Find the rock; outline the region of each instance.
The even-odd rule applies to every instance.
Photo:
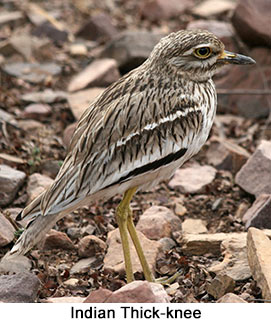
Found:
[[[42,63],[44,64],[21,62],[15,62],[17,63],[13,63],[7,64],[2,67],[5,72],[10,75],[24,80],[33,83],[41,83],[45,81],[48,77],[49,76],[54,76],[60,74],[61,70],[61,68],[58,64],[54,63]]]
[[[206,0],[201,2],[192,9],[192,13],[195,15],[206,18],[212,16],[221,14],[235,9],[236,5],[237,4],[233,1],[225,0],[218,0],[220,1],[214,0]]]
[[[104,270],[112,271],[121,273],[125,272],[123,252],[119,232],[118,228],[114,230],[109,232],[107,241],[108,249],[104,259]],[[162,247],[159,242],[147,239],[144,234],[138,231],[138,236],[142,246],[146,258],[152,272],[155,272],[156,259],[158,254]],[[142,272],[142,268],[140,263],[134,246],[130,238],[129,238],[132,263],[134,273],[137,272]]]
[[[221,253],[224,257],[223,261],[213,265],[207,269],[209,270],[207,271],[216,273],[218,275],[226,275],[231,278],[235,281],[241,281],[247,279],[251,277],[251,273],[247,258],[246,239],[246,234],[240,234],[239,236],[231,237],[227,238],[221,242]]]
[[[15,126],[17,126],[17,121],[16,121],[14,116],[13,115],[9,113],[4,110],[0,109],[0,120],[11,124]]]
[[[30,175],[28,179],[27,188],[26,190],[28,195],[28,203],[30,203],[32,201],[46,189],[52,184],[53,181],[54,180],[49,177],[38,173],[33,173],[35,174]]]
[[[0,248],[7,245],[11,242],[13,241],[14,237],[15,229],[12,225],[4,215],[0,213]]]
[[[204,192],[205,187],[211,183],[215,179],[216,173],[216,169],[208,165],[202,166],[195,163],[183,168],[178,169],[175,173],[172,179],[170,180],[169,185],[172,189],[178,188],[181,193],[195,193]]]
[[[207,233],[208,231],[206,225],[204,221],[200,219],[185,219],[183,223],[182,224],[182,233],[185,234],[196,234]]]
[[[77,126],[77,123],[72,123],[74,124],[71,124],[67,127],[65,129],[63,135],[63,142],[66,148],[69,147],[72,137]]]
[[[148,281],[133,281],[116,291],[110,296],[105,300],[105,303],[168,303],[170,299],[163,287],[160,284],[147,282]]]
[[[142,17],[147,19],[152,22],[161,22],[161,20],[165,20],[169,19],[173,17],[178,17],[181,15],[194,4],[189,0],[180,1],[178,0],[169,0],[165,2],[166,1],[160,0],[150,0],[148,1],[143,1],[139,9]]]
[[[53,24],[50,22],[46,20],[37,26],[32,30],[32,34],[35,36],[39,38],[43,37],[47,37],[57,43],[61,43],[60,44],[67,41],[69,36],[68,32],[66,30],[58,28]]]
[[[109,57],[115,59],[117,62],[122,74],[131,70],[137,67],[143,63],[149,56],[154,46],[158,43],[162,36],[163,35],[154,34],[153,32],[137,31],[127,31],[120,34],[107,44],[104,50],[101,54],[102,57]]]
[[[257,197],[262,194],[271,194],[271,171],[270,173],[271,165],[271,141],[267,141],[263,140],[257,148],[253,154],[247,161],[237,174],[235,178],[236,183],[243,189],[247,192],[256,196]]]
[[[42,301],[44,303],[65,303],[63,304],[70,303],[82,303],[84,302],[86,298],[85,297],[71,296],[67,296],[63,297],[50,297]]]
[[[253,204],[246,212],[243,217],[243,222],[247,223],[246,224],[246,229],[250,227],[262,228],[271,229],[271,195],[265,194],[260,194]]]
[[[106,243],[99,238],[93,235],[87,235],[80,240],[78,244],[78,253],[80,257],[91,257],[96,255],[99,253],[104,253],[107,247]]]
[[[71,92],[81,90],[87,87],[102,86],[106,86],[105,87],[118,80],[120,77],[116,61],[114,59],[104,58],[95,60],[91,63],[82,71],[73,78],[70,83],[68,87],[68,91]]]
[[[47,104],[38,103],[35,103],[31,104],[26,107],[25,108],[23,114],[25,118],[34,119],[39,121],[43,120],[51,114],[52,110],[52,108]]]
[[[66,101],[67,99],[67,93],[63,91],[52,91],[54,90],[48,88],[43,91],[39,92],[32,92],[24,94],[21,97],[22,100],[27,102],[40,103],[40,102],[45,103],[52,103]]]
[[[176,245],[175,241],[172,239],[168,237],[163,237],[165,238],[162,238],[158,241],[162,246],[163,251],[168,251],[175,247]]]
[[[89,258],[85,258],[80,260],[72,266],[71,271],[70,269],[70,274],[82,274],[88,272],[93,265],[97,260],[97,258],[95,257],[91,257]]]
[[[14,199],[18,191],[22,185],[26,177],[26,175],[24,172],[16,170],[6,165],[2,164],[1,166],[0,164],[0,185],[1,189],[0,194],[0,206],[5,206],[12,202]]]
[[[4,257],[3,257],[0,262],[0,274],[12,274],[16,273],[29,272],[32,267],[32,261],[25,256],[21,255],[12,256],[8,255]]]
[[[29,273],[21,273],[17,274],[11,275],[6,275],[0,276],[0,302],[11,303],[31,303],[36,301],[37,295],[38,290],[40,286],[40,282],[36,275]]]
[[[262,290],[262,295],[264,299],[271,300],[271,241],[264,232],[258,229],[254,228],[249,228],[247,236],[247,253],[249,265],[252,273],[253,278],[256,280],[257,284]]]
[[[42,174],[47,176],[53,179],[55,178],[59,171],[62,164],[62,161],[56,160],[45,160],[41,162],[41,164]]]
[[[248,0],[240,0],[236,9],[232,17],[232,22],[237,32],[240,36],[244,42],[251,46],[264,46],[271,47],[270,19],[269,15],[266,13],[271,11],[271,4],[269,0],[260,0],[256,2],[252,2]]]
[[[7,24],[14,23],[22,22],[23,18],[24,17],[22,12],[18,11],[14,11],[10,12],[6,11],[1,11],[0,16],[0,26]]]
[[[27,120],[19,120],[18,123],[18,127],[22,129],[27,132],[30,131],[37,131],[39,129],[43,128],[44,126],[43,124],[35,120],[30,120],[31,119]]]
[[[225,275],[218,275],[210,282],[206,285],[206,289],[209,295],[210,294],[211,295],[216,299],[220,298],[227,293],[231,292],[234,290],[235,284],[234,280],[231,278]]]
[[[48,234],[47,233],[43,244],[43,249],[46,250],[56,249],[71,250],[75,249],[75,247],[73,243],[69,237],[63,232],[61,232],[51,229]]]
[[[19,157],[12,155],[11,155],[4,153],[0,153],[0,162],[4,162],[3,161],[10,166],[11,166],[18,164],[25,164],[26,162],[26,160],[24,160]]]
[[[71,94],[69,94],[68,98],[68,102],[72,111],[73,114],[77,121],[78,120],[79,120],[82,114],[91,104],[104,90],[104,88],[94,88],[96,87],[89,89],[81,91]]]
[[[88,52],[88,51],[87,47],[83,44],[79,43],[73,43],[75,44],[71,44],[69,48],[69,51],[72,56],[87,56]]]
[[[107,289],[103,288],[100,287],[99,289],[91,292],[90,293],[85,300],[84,303],[104,303],[108,298],[110,296],[114,293],[113,292]]]
[[[196,20],[193,20],[189,22],[186,28],[188,30],[194,30],[198,29],[207,30],[215,34],[224,44],[226,49],[230,51],[235,51],[236,47],[234,43],[234,39],[235,35],[232,25],[229,23],[224,21],[214,20],[207,20],[200,19]]]
[[[226,294],[217,300],[217,303],[248,303],[245,301],[240,297],[239,296],[232,293],[228,293]]]
[[[137,230],[142,232],[148,239],[158,240],[164,237],[170,237],[172,233],[181,229],[181,222],[179,218],[169,209],[165,207],[161,206],[152,206],[143,213],[140,217],[138,222],[136,226]]]
[[[80,280],[75,278],[71,278],[63,282],[63,286],[72,288],[78,286],[79,281]]]
[[[183,216],[187,213],[187,209],[186,208],[183,204],[183,199],[181,198],[175,198],[174,200],[175,210],[175,214],[179,216]]]
[[[92,16],[78,31],[76,34],[77,37],[95,41],[104,42],[110,40],[115,36],[116,36],[118,32],[115,26],[113,25],[111,17],[107,14],[103,12]]]
[[[213,137],[210,142],[211,143],[207,152],[206,156],[208,160],[208,163],[214,166],[218,169],[228,170],[234,173],[234,174],[238,172],[248,159],[250,155],[245,149],[234,143],[228,140],[223,139],[223,140],[217,137]]]

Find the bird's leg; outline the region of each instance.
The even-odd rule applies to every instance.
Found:
[[[150,282],[154,282],[155,280],[151,271],[148,264],[146,259],[141,245],[135,228],[132,217],[132,212],[130,208],[129,207],[127,223],[129,233],[131,237],[137,253],[143,270],[144,275],[146,280]]]
[[[134,278],[130,252],[128,236],[127,224],[127,220],[129,212],[129,205],[133,195],[135,193],[136,189],[131,189],[126,191],[122,200],[117,208],[116,213],[116,218],[118,225],[121,239],[124,257],[126,274],[127,283],[133,282]]]

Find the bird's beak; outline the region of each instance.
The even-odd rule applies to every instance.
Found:
[[[224,50],[220,56],[218,57],[218,61],[231,64],[240,64],[244,65],[251,64],[256,64],[256,61],[250,57],[239,54],[234,53]]]

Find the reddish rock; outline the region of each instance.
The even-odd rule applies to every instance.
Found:
[[[27,106],[24,110],[24,117],[26,118],[38,120],[42,120],[51,114],[52,110],[50,106],[47,104],[38,103],[34,103]]]
[[[15,229],[4,215],[0,213],[0,248],[10,243],[14,238]]]
[[[232,17],[232,22],[236,30],[245,43],[251,46],[264,46],[271,47],[270,17],[271,8],[271,4],[270,0],[259,0],[255,1],[245,0],[240,0],[238,5]]]
[[[243,217],[243,222],[247,223],[246,224],[246,228],[253,227],[260,228],[264,228],[271,229],[271,195],[265,194],[263,194],[258,196],[258,197],[253,204],[246,212]]]
[[[196,193],[203,192],[206,186],[210,184],[215,178],[216,174],[216,169],[210,166],[202,166],[198,164],[194,163],[189,165],[189,166],[178,169],[173,177],[169,183],[170,188],[177,188],[183,193]]]
[[[80,240],[78,244],[78,253],[80,257],[91,257],[96,255],[100,253],[104,253],[105,251],[107,246],[106,243],[99,238],[93,235],[87,235]]]
[[[71,140],[75,130],[77,126],[77,123],[72,123],[74,124],[71,124],[67,127],[65,129],[63,135],[63,142],[66,148],[70,145]]]
[[[103,288],[100,287],[99,289],[91,292],[84,301],[84,303],[102,303],[106,302],[106,301],[113,293],[113,292],[107,289]]]
[[[170,299],[166,292],[162,286],[162,285],[145,281],[134,281],[124,286],[115,292],[110,296],[106,299],[105,303],[168,303]]]
[[[95,60],[91,63],[81,72],[74,77],[69,84],[68,89],[71,92],[81,90],[87,87],[100,86],[107,86],[119,79],[120,75],[118,70],[116,61],[113,59],[109,59],[103,58],[105,59],[99,59]]]
[[[27,185],[28,203],[29,203],[32,201],[46,189],[52,184],[53,181],[54,180],[49,177],[48,176],[37,173],[35,173],[29,176]]]
[[[257,197],[262,194],[271,194],[271,141],[267,141],[263,140],[256,150],[236,175],[235,180],[238,185],[247,192],[256,196]]]
[[[165,207],[161,206],[153,206],[145,211],[141,216],[136,226],[137,230],[141,231],[148,239],[158,240],[164,237],[170,237],[172,233],[181,229],[181,222],[179,218],[169,209]]]
[[[177,17],[184,13],[186,10],[192,7],[193,3],[191,0],[185,0],[181,1],[177,0],[166,0],[168,1],[160,0],[145,0],[140,7],[140,13],[142,17],[147,19],[150,21],[155,22],[163,20],[166,20],[173,17]]]
[[[51,229],[47,235],[46,236],[43,245],[43,249],[55,249],[72,250],[76,248],[71,240],[65,233],[61,232]]]
[[[77,37],[79,37],[90,40],[99,41],[107,41],[111,39],[115,36],[116,36],[118,32],[115,26],[113,25],[111,17],[108,14],[104,13],[101,13],[94,15],[80,28],[76,34]]]
[[[242,166],[243,166],[250,156],[250,154],[243,148],[233,142],[224,139],[224,140],[216,137],[211,139],[211,143],[206,155],[207,159],[208,159],[208,163],[214,166],[218,169],[228,170],[235,174],[239,171]]]

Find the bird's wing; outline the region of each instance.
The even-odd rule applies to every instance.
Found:
[[[134,70],[107,89],[101,95],[82,116],[74,133],[67,156],[54,182],[44,195],[41,204],[42,214],[55,213],[65,210],[72,205],[77,204],[87,196],[113,185],[158,168],[181,156],[192,138],[201,126],[202,116],[196,103],[192,101],[190,97],[183,95],[181,99],[178,91],[167,84],[155,81],[151,78],[142,80],[139,71]]]

